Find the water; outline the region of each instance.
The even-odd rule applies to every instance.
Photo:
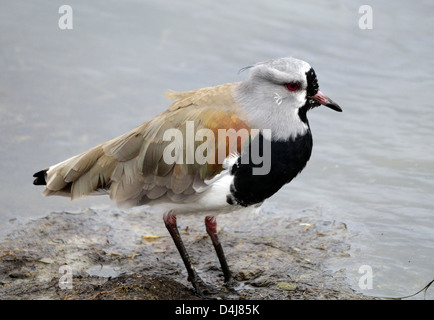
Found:
[[[295,218],[308,212],[320,218],[345,222],[350,233],[351,257],[330,264],[330,268],[345,268],[353,288],[366,294],[397,297],[414,293],[434,278],[434,221],[433,217],[434,165],[433,122],[434,49],[433,1],[419,1],[416,6],[407,1],[384,1],[373,3],[373,30],[359,29],[361,1],[337,1],[326,3],[319,1],[218,1],[73,1],[73,30],[60,30],[58,25],[60,1],[18,1],[2,2],[0,17],[0,220],[0,237],[22,222],[45,215],[52,211],[77,210],[88,207],[103,208],[113,206],[107,198],[97,197],[71,202],[64,198],[43,198],[31,182],[33,173],[125,132],[164,110],[169,104],[162,94],[166,89],[185,90],[245,79],[246,73],[237,74],[242,67],[275,57],[292,56],[308,61],[316,70],[322,91],[342,106],[344,112],[339,114],[325,108],[313,110],[309,117],[314,137],[313,155],[304,173],[264,205],[264,210],[280,215],[291,210]],[[361,289],[359,269],[363,264],[372,267],[373,289]],[[427,298],[434,298],[432,289],[427,291]]]

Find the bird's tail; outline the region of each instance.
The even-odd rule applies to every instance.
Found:
[[[107,190],[111,181],[110,179],[117,163],[112,157],[105,155],[101,145],[98,146],[62,162],[40,171],[34,174],[35,179],[33,182],[34,185],[45,185],[46,187],[42,193],[46,196],[55,195],[72,197],[70,199],[76,199],[91,194],[101,194],[103,190]]]
[[[46,185],[46,183],[47,169],[43,170],[42,170],[34,174],[33,177],[35,177],[34,181],[33,182],[34,185]]]

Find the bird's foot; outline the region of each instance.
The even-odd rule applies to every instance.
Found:
[[[192,284],[196,295],[200,297],[205,299],[209,299],[213,296],[222,293],[217,287],[207,284],[199,277],[198,277],[194,279],[189,279],[189,280]]]
[[[240,283],[237,281],[232,277],[227,280],[225,280],[225,283],[224,283],[227,289],[233,292],[235,292],[236,291],[239,286],[240,288]]]

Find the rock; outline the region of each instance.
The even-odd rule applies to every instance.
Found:
[[[288,291],[295,290],[297,287],[297,285],[285,282],[280,282],[282,283],[278,283],[277,286],[278,289]]]
[[[189,282],[181,259],[160,217],[144,212],[125,212],[117,210],[94,210],[88,209],[79,214],[53,213],[45,217],[20,226],[0,243],[0,299],[198,299]],[[321,265],[331,257],[338,259],[350,245],[339,239],[339,231],[349,233],[338,224],[337,232],[332,224],[318,224],[311,218],[291,221],[287,219],[282,223],[266,213],[259,216],[245,216],[241,219],[232,215],[219,216],[219,224],[224,230],[220,237],[230,267],[239,284],[234,291],[225,287],[220,266],[209,237],[205,237],[203,220],[192,217],[180,217],[184,230],[188,228],[188,232],[181,235],[200,276],[209,284],[217,286],[220,292],[214,299],[245,299],[249,300],[280,299],[373,299],[357,293],[346,285],[344,274],[336,275],[326,270]],[[333,233],[333,237],[317,235],[317,225]],[[71,279],[72,288],[59,285]],[[322,243],[329,250],[316,250]],[[310,224],[309,230],[305,231],[306,226],[299,223]]]

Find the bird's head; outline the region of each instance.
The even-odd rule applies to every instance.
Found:
[[[308,128],[306,113],[310,109],[323,105],[341,113],[342,109],[334,102],[320,91],[317,78],[314,70],[307,62],[293,58],[281,58],[259,63],[247,68],[251,70],[249,78],[240,84],[236,89],[235,96],[240,104],[244,108],[251,123],[261,128],[267,128],[271,129],[276,139],[284,139],[301,134]]]

